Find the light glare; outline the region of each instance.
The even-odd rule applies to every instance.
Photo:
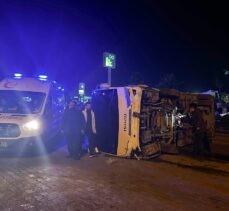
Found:
[[[24,125],[24,129],[25,127],[26,129],[31,131],[32,130],[38,130],[40,127],[39,122],[37,120],[33,120],[29,122]]]

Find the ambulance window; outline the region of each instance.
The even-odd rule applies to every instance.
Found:
[[[41,110],[45,97],[45,93],[27,91],[9,90],[0,90],[0,112],[3,113],[9,113],[24,114],[39,113]]]

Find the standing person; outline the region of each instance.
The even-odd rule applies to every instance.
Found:
[[[197,104],[195,103],[191,103],[190,106],[190,124],[192,125],[193,133],[193,153],[196,155],[203,155],[204,149],[204,139],[206,135],[206,127],[201,111],[197,108]]]
[[[87,136],[89,147],[89,152],[91,156],[95,155],[98,151],[95,141],[96,129],[95,120],[95,116],[93,111],[91,107],[91,103],[89,102],[88,101],[85,105],[85,109],[82,112],[84,116],[86,124],[85,131],[85,135]]]
[[[64,133],[65,133],[67,141],[69,155],[66,157],[70,157],[74,159],[80,159],[81,148],[85,124],[84,118],[81,111],[76,107],[76,102],[74,101],[70,101],[63,115],[62,128]]]

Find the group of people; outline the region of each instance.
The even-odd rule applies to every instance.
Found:
[[[70,101],[63,115],[62,124],[62,130],[66,137],[67,141],[69,155],[67,157],[79,160],[81,158],[83,154],[82,146],[86,137],[88,141],[89,149],[90,156],[94,156],[98,152],[98,148],[97,148],[95,139],[96,131],[95,120],[95,116],[93,110],[92,110],[90,102],[86,103],[83,110],[80,110],[77,106],[76,102],[74,101]]]

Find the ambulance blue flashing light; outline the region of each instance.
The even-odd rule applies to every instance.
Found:
[[[42,81],[47,81],[48,76],[46,75],[38,75],[38,79]]]
[[[39,79],[43,79],[44,80],[48,78],[48,76],[46,75],[39,75],[38,77]]]
[[[14,77],[17,78],[21,78],[22,76],[22,74],[20,73],[14,73]]]

